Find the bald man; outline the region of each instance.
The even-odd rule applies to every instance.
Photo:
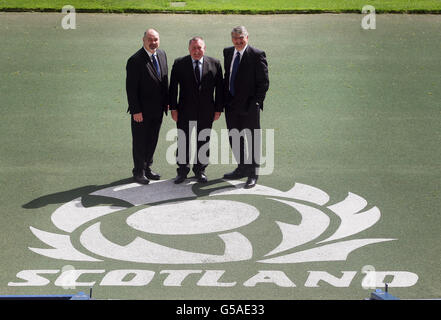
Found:
[[[167,116],[168,104],[168,70],[166,53],[159,49],[160,41],[159,33],[154,29],[146,30],[142,39],[144,46],[128,59],[126,67],[126,87],[128,102],[128,111],[131,115],[132,149],[132,153],[134,166],[132,171],[134,180],[141,184],[147,184],[152,180],[159,180],[161,176],[152,170],[153,157],[156,147],[164,112]]]

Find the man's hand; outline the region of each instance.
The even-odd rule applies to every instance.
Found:
[[[215,112],[214,117],[214,121],[218,120],[220,118],[221,112]]]
[[[133,115],[133,119],[134,121],[140,123],[138,122],[143,122],[143,117],[142,112],[134,114]]]
[[[172,118],[176,123],[178,119],[178,111],[176,110],[171,110],[171,114]]]

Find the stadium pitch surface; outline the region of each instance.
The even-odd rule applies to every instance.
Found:
[[[75,31],[62,29],[63,13],[0,13],[2,48],[0,52],[1,150],[1,255],[0,294],[69,294],[93,288],[96,299],[366,299],[374,288],[389,283],[389,292],[402,299],[441,298],[440,267],[441,146],[440,15],[377,15],[375,30],[363,30],[359,14],[284,15],[278,16],[164,15],[77,14]],[[206,169],[210,182],[203,186],[192,181],[176,187],[172,182],[177,168],[164,159],[172,143],[165,134],[176,125],[169,117],[164,120],[154,166],[164,180],[145,186],[131,184],[131,140],[125,90],[125,62],[141,45],[141,37],[147,26],[158,29],[171,66],[175,58],[186,55],[188,39],[196,34],[206,38],[207,54],[222,60],[222,49],[231,44],[229,34],[232,27],[243,23],[250,31],[250,44],[265,50],[269,61],[270,87],[262,116],[262,128],[274,130],[274,171],[259,178],[259,186],[247,192],[240,188],[243,181],[231,183],[220,179],[234,164],[213,164]],[[226,126],[224,115],[214,126],[217,133]]]

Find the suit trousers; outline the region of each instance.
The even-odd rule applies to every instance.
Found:
[[[177,161],[178,166],[177,173],[186,176],[190,170],[190,164],[193,163],[193,172],[196,174],[205,170],[208,165],[209,155],[209,148],[210,134],[212,126],[212,120],[201,121],[182,119],[178,119],[177,127],[178,129],[178,138]],[[189,159],[192,153],[191,146],[191,136],[194,131],[196,132],[196,142],[195,159]]]
[[[143,122],[135,122],[132,115],[131,120],[132,144],[132,151],[134,166],[132,171],[134,175],[143,174],[145,169],[149,168],[153,162],[153,156],[157,145],[162,118],[149,118],[144,116]]]
[[[247,176],[252,177],[257,176],[257,168],[259,167],[261,151],[260,109],[259,106],[251,105],[249,109],[245,112],[241,110],[232,110],[227,107],[225,113],[227,127],[229,131],[229,140],[232,151],[238,165],[238,169]]]

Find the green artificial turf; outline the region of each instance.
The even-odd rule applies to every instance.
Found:
[[[155,279],[148,286],[100,286],[104,273],[81,275],[79,282],[96,282],[93,291],[96,299],[366,299],[372,290],[362,289],[363,267],[369,265],[380,271],[404,271],[418,274],[418,282],[412,287],[390,287],[390,293],[402,299],[437,298],[441,296],[439,271],[440,249],[441,135],[440,126],[441,104],[440,15],[379,15],[375,31],[361,29],[361,14],[285,15],[260,15],[78,14],[76,30],[64,30],[61,25],[63,13],[4,13],[0,15],[0,102],[0,179],[1,249],[0,256],[0,294],[64,294],[90,290],[86,285],[69,291],[53,283],[60,273],[44,275],[51,281],[47,285],[16,287],[7,285],[12,281],[20,282],[16,275],[23,270],[61,269],[67,266],[88,270],[142,269],[156,271]],[[365,211],[375,206],[381,211],[381,219],[373,226],[349,239],[392,238],[396,240],[356,249],[346,260],[288,264],[264,264],[255,262],[281,242],[281,234],[275,221],[299,224],[300,216],[284,204],[264,197],[234,195],[217,198],[243,202],[258,208],[262,219],[240,230],[255,247],[253,260],[233,263],[185,265],[129,263],[110,259],[98,263],[52,259],[33,252],[28,248],[51,248],[33,235],[30,227],[64,235],[51,221],[52,214],[67,202],[82,196],[85,207],[108,204],[123,205],[118,199],[88,196],[94,191],[130,183],[132,165],[130,124],[125,87],[125,65],[128,58],[141,47],[144,28],[156,27],[161,35],[161,48],[166,50],[170,68],[175,58],[188,54],[188,39],[198,33],[206,40],[208,55],[222,60],[222,48],[231,45],[230,28],[241,23],[250,31],[250,44],[265,51],[268,57],[270,85],[261,119],[262,128],[275,130],[274,173],[259,177],[258,184],[285,192],[298,182],[326,191],[330,198],[326,206],[315,206],[327,212],[332,221],[327,237],[339,226],[339,218],[325,207],[342,201],[351,192],[367,200]],[[234,287],[205,287],[196,285],[202,274],[193,274],[179,287],[162,285],[166,275],[159,272],[172,269],[226,270],[220,282],[238,282]],[[135,207],[91,222],[102,222],[103,235],[124,246],[139,236],[151,239],[149,235],[128,228],[125,220]],[[166,162],[166,151],[173,143],[166,140],[166,133],[177,125],[168,115],[163,121],[153,168],[165,181],[176,177],[176,164]],[[219,242],[209,234],[200,238],[154,237],[159,244],[203,253],[220,252]],[[207,169],[209,184],[193,186],[200,200],[208,199],[207,192],[228,185],[220,178],[236,166],[230,164],[210,164]],[[321,281],[318,288],[305,286],[309,271],[325,271],[340,279],[344,270],[358,272],[349,287],[337,287]],[[249,288],[242,284],[259,270],[283,271],[297,286],[287,288],[268,282]],[[74,246],[87,253],[78,239],[88,224],[70,235]],[[223,114],[213,127],[218,132],[226,127]]]
[[[120,0],[98,1],[73,0],[68,2],[64,0],[0,0],[0,10],[7,11],[60,11],[62,7],[68,4],[73,6],[77,11],[88,12],[179,12],[206,13],[240,13],[244,14],[308,12],[312,13],[329,12],[341,13],[346,12],[361,12],[362,6],[371,5],[375,7],[377,13],[387,12],[392,13],[441,13],[441,0],[419,0],[415,1],[403,0],[390,0],[386,1],[378,0],[371,1],[367,0],[256,0],[242,0],[238,1],[232,0],[189,0],[185,1],[179,0],[175,1],[159,0]]]

